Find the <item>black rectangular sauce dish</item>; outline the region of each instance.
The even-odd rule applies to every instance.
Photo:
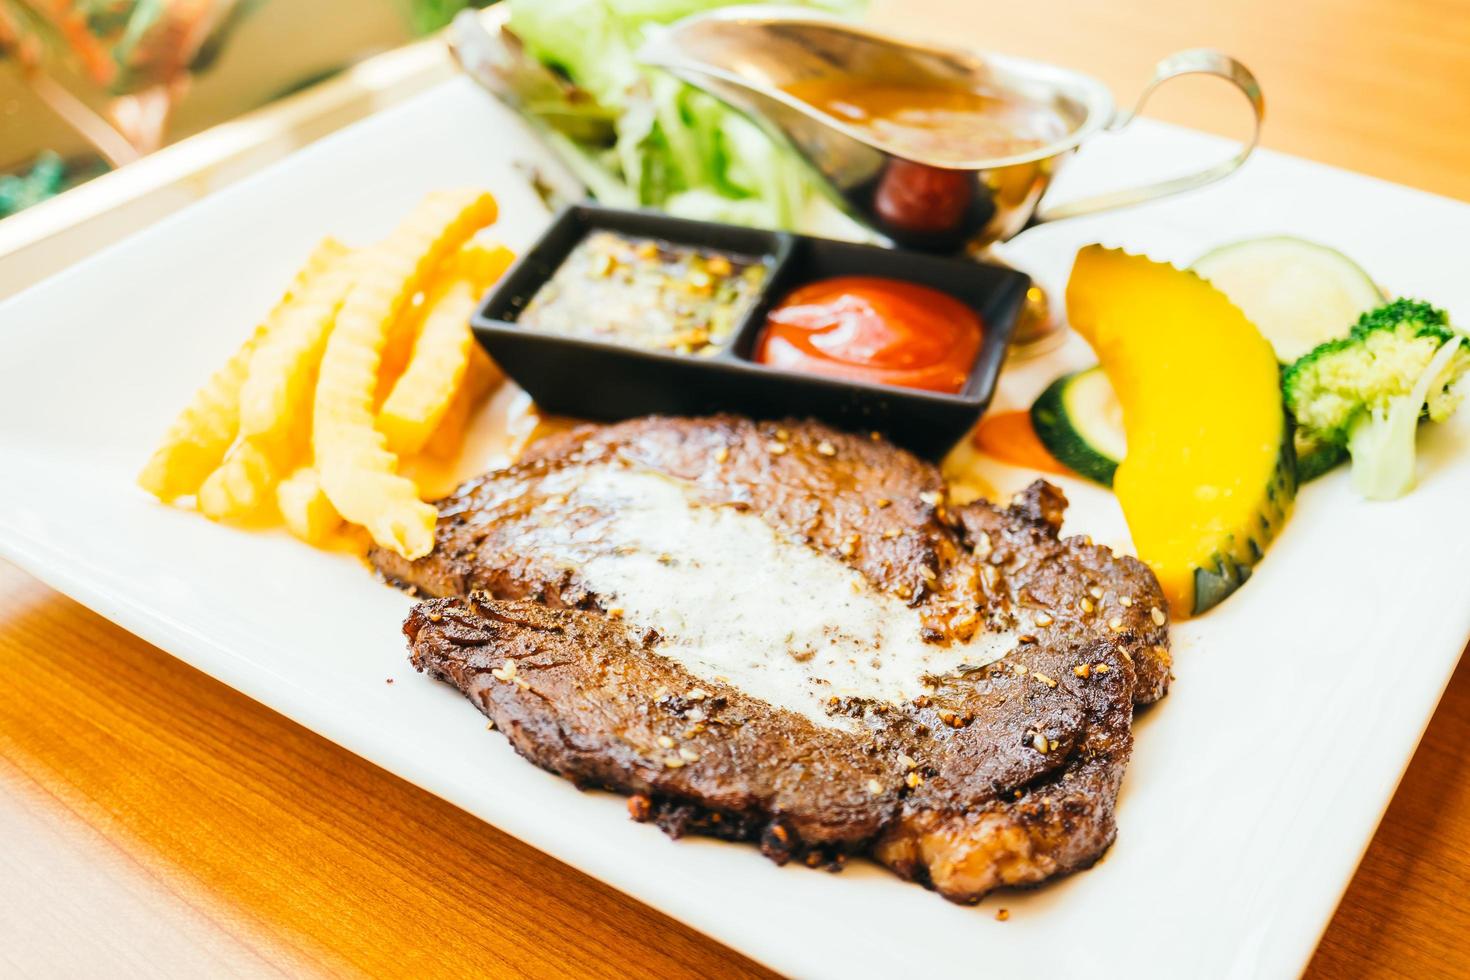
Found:
[[[516,261],[480,306],[470,323],[479,341],[502,369],[547,412],[610,422],[648,414],[702,415],[726,410],[764,419],[813,417],[850,430],[879,432],[921,456],[937,460],[970,430],[989,403],[1031,279],[1025,274],[994,264],[678,218],[656,213],[578,204],[564,208],[538,242]],[[516,319],[577,244],[594,229],[765,260],[769,270],[752,307],[737,323],[730,341],[714,353],[691,355],[520,327]],[[985,327],[981,345],[962,391],[952,394],[838,379],[767,366],[751,359],[769,310],[799,285],[839,275],[880,276],[917,283],[946,292],[975,310]]]

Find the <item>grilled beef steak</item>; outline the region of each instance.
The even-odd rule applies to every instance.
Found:
[[[937,470],[888,444],[805,422],[779,424],[716,416],[708,419],[651,418],[579,430],[542,442],[519,464],[481,477],[441,503],[435,551],[415,563],[378,551],[373,560],[389,579],[441,598],[418,605],[405,625],[415,665],[458,686],[529,759],[580,784],[631,793],[630,811],[669,830],[759,841],[769,857],[827,864],[861,852],[955,900],[973,900],[999,885],[1029,884],[1093,863],[1114,837],[1113,803],[1130,753],[1132,706],[1162,696],[1170,678],[1163,597],[1147,568],[1082,539],[1058,539],[1064,498],[1040,481],[1004,510],[982,503],[950,508]]]

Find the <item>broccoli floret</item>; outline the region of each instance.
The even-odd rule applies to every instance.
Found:
[[[1298,441],[1330,452],[1334,447],[1351,455],[1354,484],[1369,499],[1390,499],[1404,494],[1412,486],[1416,427],[1421,416],[1441,422],[1452,413],[1460,398],[1454,384],[1470,367],[1470,339],[1450,326],[1445,313],[1421,301],[1399,299],[1364,314],[1347,337],[1325,342],[1288,367],[1282,380],[1286,400],[1298,427]]]
[[[1294,432],[1294,447],[1297,465],[1296,476],[1299,484],[1304,484],[1313,480],[1334,469],[1348,458],[1348,452],[1345,446],[1322,442],[1312,437],[1302,427],[1295,427]]]

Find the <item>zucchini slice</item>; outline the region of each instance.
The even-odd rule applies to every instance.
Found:
[[[1278,236],[1240,241],[1211,250],[1194,262],[1192,269],[1227,296],[1271,343],[1279,360],[1290,363],[1328,339],[1345,336],[1361,314],[1382,304],[1386,298],[1368,274],[1348,257],[1327,246],[1298,238]]]
[[[1039,439],[1056,459],[1078,474],[1106,486],[1111,486],[1116,469],[1126,454],[1126,437],[1123,427],[1122,409],[1106,373],[1100,365],[1057,378],[1037,399],[1030,409],[1032,424]]]

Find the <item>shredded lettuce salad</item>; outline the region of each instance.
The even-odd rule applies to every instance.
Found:
[[[511,29],[534,59],[566,76],[578,91],[559,105],[527,104],[528,112],[606,118],[606,139],[594,142],[553,130],[548,137],[593,195],[606,204],[623,207],[655,207],[683,217],[764,227],[833,233],[834,225],[843,223],[801,161],[738,112],[668,74],[640,67],[634,56],[649,30],[699,12],[731,4],[710,0],[509,0]],[[857,13],[863,0],[819,0],[805,5],[841,13]]]

